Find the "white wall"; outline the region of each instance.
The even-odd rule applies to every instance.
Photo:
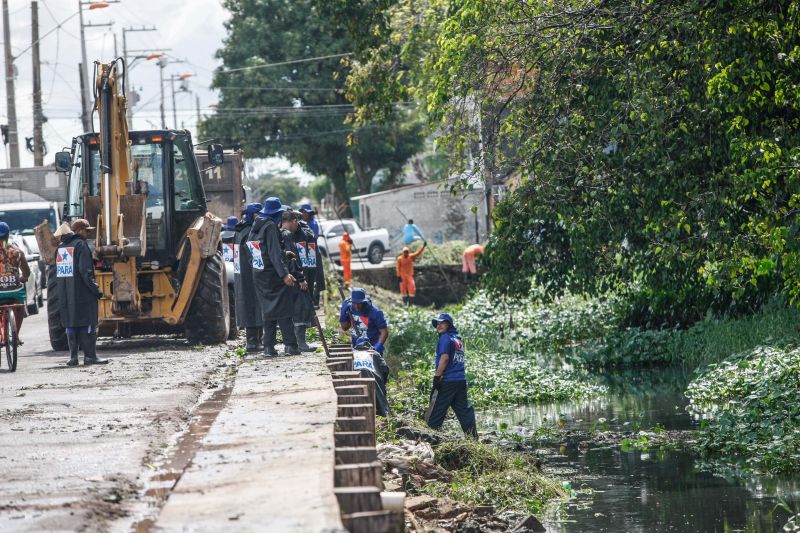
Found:
[[[389,231],[393,251],[399,251],[402,229],[408,218],[412,219],[430,241],[436,243],[454,240],[462,240],[472,243],[476,242],[476,219],[478,223],[478,240],[483,243],[486,239],[485,208],[484,198],[482,190],[460,192],[454,195],[445,187],[438,187],[439,182],[425,185],[399,189],[359,199],[359,215],[361,224],[370,227],[384,227]],[[476,214],[470,210],[473,206],[477,208]]]

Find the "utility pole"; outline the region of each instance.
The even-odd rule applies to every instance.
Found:
[[[200,108],[200,99],[198,94],[195,94],[196,105],[197,123],[196,128],[200,128],[199,127],[202,117],[201,118]]]
[[[164,85],[163,72],[166,65],[166,61],[163,57],[158,60],[159,71],[160,85],[160,107],[161,125],[162,129],[166,129],[165,107],[164,102]]]
[[[43,166],[44,163],[43,134],[42,130],[43,122],[41,84],[41,73],[39,45],[38,0],[32,0],[31,5],[32,37],[33,90],[33,134],[34,156],[34,166]]]
[[[20,167],[18,136],[18,129],[16,113],[15,97],[14,74],[13,57],[11,51],[9,17],[8,0],[3,0],[2,5],[3,9],[5,69],[6,77],[7,110],[8,126],[8,147],[10,159],[10,167],[15,168]]]
[[[82,111],[81,116],[83,131],[88,133],[92,128],[89,106],[90,98],[88,76],[88,62],[87,57],[85,35],[83,13],[83,2],[79,0],[78,5],[80,29],[82,67],[80,72],[81,86],[81,107]]]
[[[176,102],[174,82],[176,78],[174,74],[170,76],[171,93],[172,99],[172,105],[173,115],[174,129],[177,130],[178,128],[177,119]]]
[[[127,115],[129,128],[132,128],[133,109],[130,90],[130,79],[129,68],[131,64],[129,60],[126,37],[129,32],[143,32],[156,31],[156,26],[148,27],[143,26],[139,28],[129,27],[122,30],[123,57],[125,65],[124,89],[128,99]]]
[[[86,48],[85,31],[85,26],[110,26],[111,24],[107,24],[85,25],[83,17],[83,7],[87,5],[90,10],[108,7],[108,4],[119,3],[119,0],[107,0],[104,2],[95,2],[78,0],[78,9],[80,29],[82,67],[80,72],[81,82],[81,86],[82,124],[85,132],[92,130],[91,111],[91,99],[88,64]]]

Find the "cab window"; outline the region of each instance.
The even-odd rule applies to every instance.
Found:
[[[70,217],[82,216],[84,212],[83,197],[83,190],[82,167],[83,163],[82,156],[82,143],[78,142],[74,144],[73,165],[70,172],[68,190],[67,211]]]
[[[176,211],[196,211],[202,209],[205,203],[203,193],[198,178],[192,148],[187,137],[183,136],[176,136],[172,145],[174,177],[174,203]]]

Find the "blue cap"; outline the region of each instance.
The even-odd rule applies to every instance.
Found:
[[[237,217],[235,216],[228,216],[227,219],[225,226],[224,224],[224,229],[229,230],[234,230],[239,221]]]
[[[258,213],[262,208],[262,204],[258,203],[248,203],[243,212],[243,214],[249,214]]]
[[[272,216],[283,211],[283,205],[279,197],[270,197],[265,200],[263,205],[263,209],[259,213],[265,216]]]
[[[367,295],[365,290],[361,288],[353,288],[351,295],[351,303],[362,303],[367,301]]]
[[[0,237],[7,237],[10,233],[10,228],[8,224],[4,222],[0,222]]]
[[[310,204],[306,203],[301,205],[300,204],[299,211],[308,213],[315,214],[316,212],[312,207]]]
[[[439,323],[447,321],[451,326],[454,326],[454,321],[451,315],[447,313],[442,313],[436,318],[432,319],[432,324],[435,328]]]

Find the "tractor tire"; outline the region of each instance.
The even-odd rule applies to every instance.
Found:
[[[229,306],[228,289],[221,249],[215,254],[206,260],[200,279],[185,320],[184,327],[186,338],[193,344],[218,344],[226,341],[229,331]]]
[[[48,267],[47,275],[48,279],[48,289],[47,308],[49,336],[51,346],[54,351],[67,351],[69,348],[65,329],[62,325],[60,317],[60,309],[59,296],[56,283],[56,267]]]

